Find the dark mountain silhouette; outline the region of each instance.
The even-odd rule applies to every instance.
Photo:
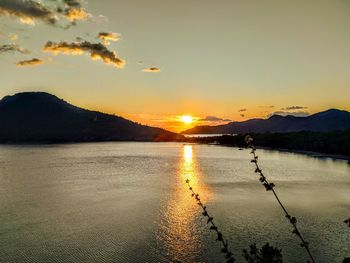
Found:
[[[97,141],[117,141],[126,140],[149,141],[167,141],[174,140],[180,135],[158,128],[141,125],[120,117],[99,112],[87,110],[74,106],[55,96],[47,93],[39,92],[27,92],[4,97],[0,102],[0,143],[22,142],[26,143],[31,142],[74,142]]]
[[[350,129],[350,112],[334,109],[329,109],[329,110],[304,117],[286,116],[274,115],[267,119],[255,119],[239,122],[232,122],[227,124],[215,126],[197,126],[191,129],[182,132],[182,134],[229,134],[252,133],[263,133],[267,132],[276,133],[294,132],[303,131],[308,131],[323,132]]]

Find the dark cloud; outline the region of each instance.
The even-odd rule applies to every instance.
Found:
[[[78,0],[63,0],[64,3],[68,6],[72,8],[80,8],[82,4],[82,2]]]
[[[285,111],[296,110],[307,109],[307,107],[301,106],[287,106],[289,107],[282,108],[280,109]]]
[[[16,63],[16,65],[21,67],[26,66],[34,66],[39,65],[44,63],[44,60],[36,58],[32,58],[34,59],[20,61]]]
[[[152,67],[144,69],[143,68],[143,72],[156,73],[160,72],[161,71],[160,68],[156,67]]]
[[[290,115],[298,117],[305,117],[311,115],[308,112],[304,111],[298,111],[294,112],[288,111],[276,111],[272,113],[267,116],[270,117],[274,115],[286,116]]]
[[[63,28],[68,28],[73,25],[75,25],[77,20],[84,20],[92,16],[82,7],[82,1],[78,0],[48,0],[44,1],[30,0],[0,0],[0,16],[15,17],[19,19],[21,23],[29,24],[34,25],[38,21],[42,21],[49,24],[53,25],[57,24],[58,20],[62,17],[69,21],[71,23]],[[44,4],[46,1],[46,5]]]
[[[238,112],[244,112],[248,110],[245,108],[241,109],[239,109]]]
[[[86,41],[81,37],[76,37],[76,41],[81,42]]]
[[[119,68],[123,68],[125,65],[125,60],[118,57],[116,53],[107,49],[104,45],[100,43],[95,44],[87,41],[82,42],[78,42],[68,43],[63,41],[58,43],[56,43],[49,41],[44,46],[43,50],[47,52],[51,52],[56,54],[61,53],[71,55],[80,55],[85,53],[89,53],[91,58],[94,60],[100,59],[104,61],[104,63],[112,65]]]
[[[0,55],[1,53],[14,52],[18,52],[24,54],[28,54],[29,52],[28,50],[21,47],[15,44],[4,44],[6,45],[1,45],[0,48]]]
[[[22,23],[29,24],[35,24],[35,20],[40,20],[45,22],[49,24],[54,24],[57,22],[57,18],[54,12],[43,5],[42,3],[31,0],[0,0],[0,16],[2,15],[12,17],[17,17]]]
[[[206,117],[199,120],[200,121],[215,122],[229,122],[233,120],[228,119],[224,119],[219,117],[213,116],[206,116]]]
[[[114,41],[115,42],[119,40],[120,39],[120,35],[116,33],[110,32],[100,32],[97,37],[102,40],[105,45],[109,45],[111,41]]]
[[[240,114],[240,115],[242,118],[245,117],[245,114]]]

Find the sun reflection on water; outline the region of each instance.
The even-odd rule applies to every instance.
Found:
[[[191,193],[185,183],[186,179],[190,179],[192,186],[198,190],[201,194],[204,202],[208,197],[208,192],[206,186],[198,183],[202,177],[198,171],[194,151],[192,145],[184,145],[183,152],[178,171],[178,175],[174,181],[176,185],[172,188],[172,192],[162,215],[160,229],[160,233],[157,238],[164,249],[166,260],[178,262],[196,262],[200,261],[201,251],[201,232],[200,209],[191,196]]]
[[[195,175],[193,159],[193,150],[192,145],[184,145],[183,152],[182,172],[181,174],[183,177],[184,181],[187,179],[191,179],[189,180],[195,179]]]

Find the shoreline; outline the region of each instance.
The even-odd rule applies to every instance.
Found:
[[[270,147],[256,146],[257,149],[267,150],[272,151],[276,151],[283,152],[300,154],[307,155],[311,157],[323,159],[329,158],[330,159],[348,161],[350,165],[350,156],[344,155],[333,154],[318,152],[302,150],[297,150],[281,148],[274,148]],[[246,149],[248,148],[227,144],[223,144],[217,143],[219,144],[209,143],[197,143],[200,144],[215,145],[219,146],[232,147],[242,149]]]
[[[14,143],[6,143],[0,142],[0,146],[48,146],[72,144],[97,143],[123,143],[121,142],[128,143],[168,143],[166,142],[173,143],[190,143],[199,144],[220,146],[237,148],[240,149],[247,149],[244,147],[240,147],[236,145],[207,142],[189,141],[191,142],[181,141],[155,141],[119,140],[121,141],[113,140],[103,140],[99,141],[76,141],[71,142],[67,141],[61,142],[30,142],[22,143],[24,142]],[[307,155],[311,157],[323,159],[330,159],[347,161],[350,165],[350,156],[344,155],[325,153],[312,151],[292,149],[280,148],[267,147],[261,146],[256,146],[257,149],[261,149],[265,150],[292,153]]]
[[[324,153],[311,151],[301,150],[295,150],[279,148],[263,147],[256,147],[259,149],[271,150],[276,151],[284,152],[301,154],[306,155],[317,158],[327,158],[341,160],[349,161],[350,163],[350,156],[333,154]]]

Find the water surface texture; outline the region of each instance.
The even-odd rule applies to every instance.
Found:
[[[270,192],[266,192],[259,183],[250,160],[249,150],[209,145],[188,145],[173,143],[92,143],[43,146],[0,146],[0,262],[215,262],[224,262],[216,236],[208,230],[208,226],[184,181],[189,178],[195,191],[199,193],[220,229],[229,241],[229,245],[238,262],[244,262],[240,252],[254,242],[260,246],[267,242],[282,249],[285,262],[306,262],[306,253],[300,248],[298,239],[291,233],[291,228]],[[350,256],[350,231],[343,222],[350,214],[350,165],[345,161],[312,158],[306,155],[258,150],[260,163],[265,173],[276,186],[277,191],[292,215],[298,217],[300,229],[309,243],[317,262],[340,262],[346,256]]]

